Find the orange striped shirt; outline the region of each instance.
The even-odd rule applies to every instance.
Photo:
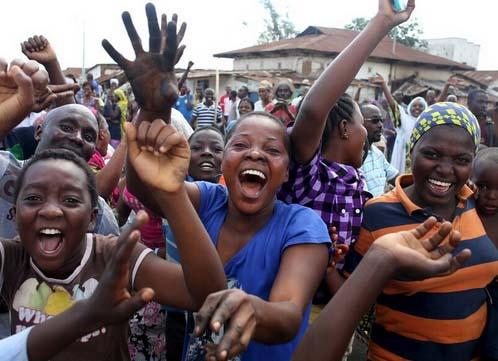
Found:
[[[470,198],[471,190],[466,186],[461,190],[452,228],[461,232],[462,240],[454,253],[468,247],[472,252],[471,259],[459,270],[450,276],[433,278],[421,281],[398,278],[390,281],[377,299],[376,310],[376,320],[373,327],[369,352],[369,360],[470,360],[479,356],[479,340],[486,324],[487,311],[485,287],[498,275],[498,250],[487,236],[475,209],[474,201]],[[420,208],[409,199],[403,188],[413,183],[411,174],[397,178],[395,190],[371,200],[365,206],[363,223],[359,238],[346,258],[344,273],[352,272],[375,239],[389,233],[412,229],[432,215],[431,210]]]

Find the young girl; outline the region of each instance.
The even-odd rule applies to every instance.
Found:
[[[253,102],[248,98],[244,98],[239,101],[238,108],[238,110],[239,118],[244,115],[250,112],[254,111],[255,107]],[[226,128],[226,134],[229,134],[232,129],[238,120],[238,119],[229,122]]]
[[[441,360],[468,360],[480,357],[480,348],[487,312],[485,287],[498,275],[498,251],[489,238],[479,219],[471,196],[472,192],[466,185],[471,173],[474,156],[480,140],[479,125],[474,115],[463,106],[453,103],[437,103],[421,114],[412,133],[410,144],[413,174],[399,177],[394,190],[367,203],[361,232],[352,252],[347,255],[344,272],[352,272],[374,241],[382,235],[400,230],[408,230],[433,215],[439,222],[450,221],[454,229],[461,233],[462,243],[455,249],[469,248],[472,252],[472,259],[462,269],[450,276],[416,282],[408,278],[399,278],[389,281],[376,303],[376,319],[373,327],[368,356],[370,360],[428,359]]]
[[[24,168],[18,180],[15,191],[16,217],[20,241],[0,241],[0,278],[1,296],[6,300],[10,310],[11,329],[13,333],[19,332],[26,327],[40,323],[49,317],[59,314],[78,300],[90,297],[97,285],[106,265],[115,250],[116,237],[87,234],[87,229],[92,229],[96,213],[97,195],[94,177],[84,161],[68,150],[48,150],[36,154]],[[154,300],[163,304],[194,310],[202,303],[207,294],[224,287],[224,275],[221,263],[201,223],[191,219],[193,208],[183,204],[172,206],[185,196],[183,188],[167,183],[153,183],[152,187],[156,186],[163,190],[160,197],[163,210],[178,227],[172,227],[177,238],[184,274],[180,267],[158,258],[143,246],[137,244],[132,256],[129,270],[131,277],[130,291],[151,286],[156,292]],[[54,360],[128,360],[129,356],[126,344],[126,324],[120,324],[90,333],[58,355]],[[171,178],[146,157],[139,160],[147,169],[141,175],[145,184],[154,179]],[[198,257],[190,252],[194,249],[203,257]],[[138,217],[145,218],[141,212]]]
[[[498,249],[498,159],[498,148],[486,148],[478,152],[475,160],[471,180],[477,186],[476,202],[476,208],[487,234]]]
[[[387,100],[394,116],[394,124],[396,131],[396,137],[392,153],[391,164],[402,174],[410,171],[409,167],[406,166],[408,153],[407,152],[407,147],[413,128],[418,117],[425,109],[427,107],[427,103],[425,99],[421,97],[414,98],[409,104],[406,110],[396,102],[382,76],[377,73],[377,77],[372,80],[373,83],[381,86]]]
[[[203,182],[185,184],[191,201],[217,249],[225,268],[226,277],[232,289],[210,296],[212,310],[230,308],[226,317],[240,318],[239,339],[226,351],[229,358],[247,348],[243,360],[288,360],[306,328],[311,298],[325,270],[328,258],[327,248],[330,242],[326,227],[317,215],[309,209],[296,205],[287,205],[275,199],[276,192],[288,177],[289,143],[284,125],[276,118],[266,113],[257,112],[246,115],[239,120],[227,141],[222,166],[226,186]],[[156,119],[152,124],[148,122],[142,122],[138,130],[140,146],[152,146],[155,152],[160,153],[169,146],[162,143],[161,138],[168,142],[175,135],[169,135],[168,126]],[[202,344],[213,342],[208,336],[192,341],[186,355],[187,359],[204,358]],[[131,126],[127,129],[130,145],[130,158],[139,152],[135,128]],[[181,174],[183,160],[175,159],[171,168],[171,174]],[[225,334],[222,347],[235,333],[231,331]],[[136,171],[141,174],[141,162],[135,161]],[[173,222],[168,218],[169,224],[173,227]]]

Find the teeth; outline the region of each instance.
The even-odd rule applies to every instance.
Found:
[[[261,171],[249,169],[242,172],[242,175],[252,175],[257,176],[263,179],[264,180],[266,180],[266,177]]]
[[[56,229],[43,229],[39,232],[42,234],[47,235],[52,235],[61,234],[61,231],[60,231]]]
[[[211,163],[207,162],[202,162],[200,165],[200,167],[206,167],[213,168],[213,165]]]
[[[438,186],[449,187],[450,187],[452,183],[448,182],[439,181],[434,179],[429,179],[429,183],[431,183]]]

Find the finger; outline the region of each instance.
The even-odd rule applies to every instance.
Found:
[[[70,84],[48,85],[48,88],[54,93],[61,93],[69,91],[73,92],[74,91],[79,89],[79,85],[75,83]]]
[[[177,39],[177,45],[179,45],[182,41],[184,37],[186,31],[187,25],[184,21],[181,25],[179,32],[178,30]]]
[[[410,230],[410,231],[417,239],[421,239],[423,237],[432,229],[437,222],[437,219],[434,217],[430,217],[414,229]]]
[[[122,19],[124,24],[130,40],[133,48],[137,56],[140,54],[144,53],[144,51],[142,45],[141,40],[137,32],[130,15],[129,12],[126,11],[122,13]]]
[[[145,211],[139,211],[131,224],[129,224],[123,228],[118,240],[117,248],[115,254],[115,262],[118,262],[118,264],[125,264],[127,263],[136,244],[140,238],[140,234],[139,229],[148,221],[149,217]]]
[[[26,75],[31,76],[36,73],[41,69],[39,63],[33,60],[29,60],[25,62],[23,60],[22,63],[23,63],[21,67],[26,74]]]
[[[32,81],[30,77],[26,75],[22,69],[14,64],[9,70],[9,74],[13,79],[19,90],[18,97],[22,104],[29,105],[33,105],[34,95],[34,91]]]
[[[182,133],[177,132],[175,128],[168,124],[166,128],[165,126],[158,136],[156,140],[156,144],[155,151],[161,154],[165,154],[173,147],[186,142],[185,138]]]
[[[43,44],[40,39],[38,35],[35,35],[33,38],[36,45],[36,50],[39,51],[43,49],[44,48]]]
[[[445,222],[439,227],[438,231],[431,235],[432,236],[425,240],[420,241],[422,244],[427,251],[432,251],[438,248],[443,240],[449,235],[452,230],[452,226],[450,222]]]
[[[172,16],[172,22],[177,23],[178,21],[178,16],[175,12]]]
[[[23,53],[24,54],[29,58],[31,53],[30,49],[29,51],[26,45],[26,42],[23,42],[19,45],[21,45],[21,50]]]
[[[257,324],[255,319],[251,319],[247,324],[239,340],[238,344],[234,346],[229,350],[228,355],[228,360],[232,358],[243,353],[247,348],[249,344],[253,337],[255,330]]]
[[[47,91],[49,91],[48,87],[49,78],[48,73],[45,69],[41,68],[33,74],[31,76],[35,90],[35,92],[39,92],[43,93]],[[23,67],[23,71],[25,71]]]
[[[166,47],[167,31],[167,18],[166,14],[162,14],[161,19],[161,46],[160,51],[162,54]]]
[[[42,98],[37,99],[36,102],[35,107],[37,111],[40,111],[47,108],[57,99],[57,95],[52,93],[48,93],[50,94]]]
[[[224,335],[220,343],[219,342],[217,353],[220,359],[226,359],[230,350],[236,348],[241,348],[241,338],[244,334],[248,325],[250,320],[254,318],[254,312],[249,304],[245,304],[240,306],[237,311],[230,316],[230,322],[228,327],[225,331]]]
[[[4,58],[0,58],[0,73],[7,72],[7,64],[8,64],[6,60]]]
[[[155,6],[151,3],[146,3],[146,15],[148,23],[149,33],[149,52],[156,53],[160,52],[161,40],[161,31],[158,24],[158,21]]]
[[[127,59],[112,46],[108,40],[104,39],[102,42],[103,47],[111,58],[124,70],[126,71],[132,62]]]
[[[213,314],[211,318],[210,327],[214,332],[218,332],[222,325],[224,324],[235,314],[246,298],[245,294],[241,292],[232,292],[227,295],[219,305]]]
[[[137,143],[138,145],[141,150],[146,150],[146,145],[147,147],[146,140],[147,134],[149,129],[151,125],[151,123],[147,121],[142,121],[139,126],[138,128],[137,137]]]
[[[175,65],[179,62],[183,54],[186,47],[186,45],[182,45],[178,48],[175,59],[174,64]]]
[[[471,257],[471,251],[468,249],[463,249],[457,256],[453,256],[448,253],[436,260],[431,260],[428,269],[428,273],[424,276],[428,277],[439,276],[445,276],[453,273],[462,267],[465,262]]]
[[[41,43],[43,47],[47,47],[49,44],[48,40],[42,35],[40,35],[39,38]]]
[[[137,130],[135,125],[131,123],[127,122],[125,122],[124,126],[126,138],[126,140],[128,148],[128,152],[127,154],[132,163],[139,153],[140,151],[137,142]]]
[[[146,134],[145,145],[146,146],[148,151],[153,152],[156,150],[155,154],[158,155],[161,144],[157,145],[156,140],[163,129],[165,128],[166,124],[162,119],[155,119],[152,123]]]
[[[208,296],[203,304],[199,310],[195,315],[195,327],[194,332],[196,336],[202,335],[206,329],[210,321],[212,316],[219,304],[227,293],[229,291],[218,291],[220,292],[213,293]]]
[[[148,287],[147,289],[143,289],[128,299],[122,301],[117,305],[115,307],[113,312],[115,312],[117,318],[116,322],[123,321],[129,319],[129,317],[142,308],[149,302],[151,301],[154,295],[154,291]]]
[[[174,69],[174,62],[176,58],[177,50],[176,22],[170,21],[167,26],[167,31],[166,48],[163,54],[163,58],[166,70],[166,71],[170,71]]]
[[[450,230],[451,233],[449,238],[449,242],[446,243],[439,246],[430,252],[430,255],[432,259],[438,259],[446,254],[451,254],[455,249],[458,245],[461,239],[461,235],[460,232],[456,231],[451,232]]]
[[[28,38],[28,41],[31,46],[35,52],[37,49],[37,45],[34,38],[33,37],[29,37],[31,38]]]
[[[71,97],[74,97],[74,91],[64,91],[66,92],[62,92],[54,93],[55,97],[56,95],[56,100],[60,100]]]

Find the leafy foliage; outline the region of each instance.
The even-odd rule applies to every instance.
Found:
[[[259,39],[259,43],[266,43],[291,38],[298,34],[294,25],[287,15],[283,16],[276,10],[271,0],[261,0],[262,5],[268,14],[266,19],[264,20],[265,24],[265,30],[260,33]]]
[[[420,39],[423,34],[423,29],[419,22],[415,19],[411,19],[411,20],[391,30],[388,36],[392,39],[396,39],[396,41],[407,46],[414,48],[427,48],[427,41]],[[368,19],[361,17],[355,18],[348,24],[344,28],[348,30],[359,31],[364,29],[367,25],[369,21]]]

